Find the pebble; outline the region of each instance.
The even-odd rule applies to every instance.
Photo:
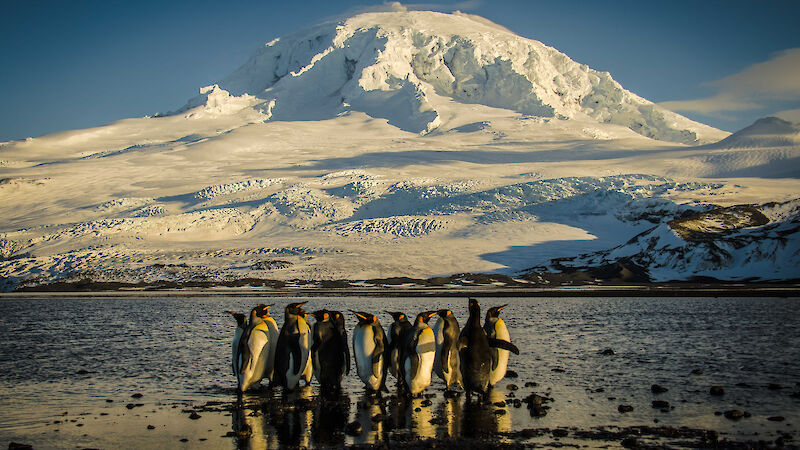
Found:
[[[136,405],[132,403],[127,403],[125,407],[130,410],[136,407]]]
[[[195,420],[196,420],[202,417],[196,412],[192,412],[189,416],[190,419]]]
[[[724,412],[724,415],[727,419],[732,420],[738,420],[744,417],[745,417],[745,413],[743,411],[739,410],[729,410]]]
[[[712,386],[709,391],[710,395],[717,396],[719,396],[724,395],[725,391],[724,390],[721,386]]]
[[[655,394],[658,394],[663,393],[668,391],[668,389],[661,386],[657,384],[653,384],[651,387],[651,392]]]
[[[178,441],[182,442],[187,442],[190,440],[187,438],[183,438]]]
[[[691,371],[691,374],[696,375],[702,375],[704,373],[702,369],[695,369]]]
[[[538,383],[534,382],[526,382],[524,385],[524,387],[528,388],[529,387],[537,387],[538,385]]]
[[[152,430],[156,428],[155,426],[151,425],[147,425],[147,429],[150,430]]]
[[[767,418],[768,421],[772,421],[779,422],[783,421],[786,419],[782,416],[771,416]]]
[[[666,401],[660,400],[654,400],[651,405],[653,409],[654,408],[660,409],[663,408],[668,408],[670,407],[670,403]]]
[[[633,406],[629,405],[620,405],[618,406],[618,410],[620,413],[624,413],[631,412],[634,410]]]
[[[136,399],[144,397],[143,396],[143,394],[139,393],[133,393],[131,397]]]
[[[516,378],[519,376],[517,372],[513,370],[507,370],[506,373],[505,377],[508,378]]]
[[[613,355],[615,355],[615,351],[614,350],[610,348],[607,348],[599,352],[599,354],[608,356]]]
[[[625,448],[637,448],[639,447],[639,443],[637,439],[632,437],[624,438],[621,442],[621,446]]]
[[[565,437],[569,435],[569,434],[568,430],[562,429],[556,429],[552,431],[552,435],[555,437]]]

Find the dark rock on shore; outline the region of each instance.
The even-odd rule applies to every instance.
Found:
[[[766,419],[769,421],[780,422],[785,420],[785,417],[781,416],[771,416]]]
[[[691,372],[692,375],[702,375],[704,373],[702,369],[693,369]]]
[[[658,394],[668,392],[668,389],[656,384],[653,384],[651,387],[651,392],[654,394]]]
[[[715,396],[720,396],[724,395],[725,391],[724,390],[721,386],[712,386],[709,391],[710,395]]]
[[[608,356],[615,355],[615,351],[614,350],[610,348],[607,348],[599,352],[600,355],[604,355]]]
[[[637,448],[640,446],[638,441],[636,438],[632,437],[628,437],[628,438],[623,439],[620,444],[622,447],[627,448]]]
[[[202,416],[197,413],[198,412],[193,412],[189,415],[189,419],[196,420],[201,418]]]
[[[33,446],[32,445],[13,442],[10,442],[8,448],[10,450],[33,450]]]
[[[143,394],[139,393],[133,393],[131,397],[135,399],[138,399],[143,397]]]
[[[661,409],[670,407],[670,403],[666,401],[660,400],[654,400],[651,405],[653,409],[654,408]]]
[[[569,435],[569,431],[565,429],[556,429],[552,431],[552,435],[555,437],[565,437]]]
[[[739,410],[729,410],[724,412],[724,415],[727,419],[732,420],[738,420],[744,417],[745,415],[743,411]]]
[[[505,378],[518,378],[519,375],[518,374],[516,371],[508,369],[506,372]]]
[[[629,405],[620,405],[618,406],[618,410],[620,413],[624,413],[631,412],[634,410],[633,406]]]
[[[152,425],[147,425],[147,429],[150,430],[154,430],[156,427]]]

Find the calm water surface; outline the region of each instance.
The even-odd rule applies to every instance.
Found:
[[[289,395],[265,389],[245,397],[244,408],[236,408],[235,381],[230,373],[230,343],[235,323],[225,310],[247,311],[258,302],[274,303],[273,312],[280,327],[283,306],[294,298],[197,297],[190,298],[15,298],[0,301],[0,447],[14,440],[40,447],[201,447],[324,446],[379,442],[391,434],[408,434],[407,439],[500,434],[530,428],[571,427],[582,430],[602,426],[665,425],[712,429],[734,439],[772,440],[786,432],[800,440],[800,400],[791,394],[800,391],[800,304],[797,298],[635,298],[480,299],[483,308],[509,303],[502,315],[522,355],[512,357],[509,365],[520,377],[502,381],[493,392],[492,401],[522,398],[533,392],[555,399],[546,417],[530,417],[528,409],[466,403],[464,398],[444,399],[442,382],[437,379],[426,392],[435,394],[429,407],[422,400],[376,402],[367,398],[353,368],[344,381],[344,402],[319,400],[317,384]],[[311,298],[305,309],[363,310],[377,313],[387,332],[392,320],[384,310],[402,310],[412,316],[422,310],[451,308],[462,325],[467,317],[467,299],[437,298]],[[714,413],[734,409],[744,410],[752,416],[735,422]],[[342,433],[345,423],[360,421],[365,432],[357,438]],[[724,386],[725,396],[711,397],[708,392],[711,385]],[[667,400],[672,407],[663,410],[650,407],[653,400]],[[253,431],[248,437],[225,436],[246,426]],[[649,391],[653,383],[670,389],[656,396]],[[616,408],[621,404],[634,406],[634,411],[622,415]],[[347,327],[351,337],[355,319],[347,313]],[[200,419],[188,419],[190,411],[199,411]],[[610,347],[614,355],[600,354]],[[784,421],[766,420],[781,415]],[[510,382],[520,387],[510,392]]]

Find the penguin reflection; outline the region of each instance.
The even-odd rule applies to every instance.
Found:
[[[342,431],[346,427],[350,413],[350,400],[348,394],[340,392],[333,396],[333,392],[326,397],[321,396],[317,397],[313,413],[311,429],[311,440],[314,445],[321,448],[343,448],[345,445],[345,437]]]
[[[356,438],[356,444],[374,444],[384,442],[386,438],[387,428],[391,427],[391,424],[386,422],[392,418],[387,416],[383,401],[366,391],[358,403],[359,407],[356,413],[356,419],[362,427],[363,433],[360,437]]]

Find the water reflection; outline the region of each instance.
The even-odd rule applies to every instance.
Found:
[[[368,444],[397,443],[419,440],[465,437],[496,438],[498,432],[511,432],[511,413],[496,413],[506,408],[494,405],[504,401],[503,392],[493,390],[489,399],[484,401],[468,400],[462,395],[454,398],[444,397],[438,392],[415,398],[407,398],[390,395],[379,397],[362,392],[351,396],[345,392],[332,396],[320,396],[316,387],[307,386],[286,394],[278,389],[265,389],[246,396],[231,404],[232,439],[238,449],[292,447],[342,447],[348,444]]]

